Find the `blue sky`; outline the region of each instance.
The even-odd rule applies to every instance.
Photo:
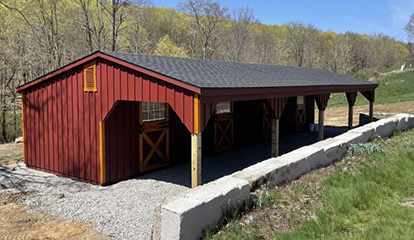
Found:
[[[408,40],[403,28],[408,21],[410,15],[414,13],[414,0],[275,0],[271,1],[259,0],[217,0],[224,6],[230,9],[235,9],[247,6],[252,9],[256,17],[260,22],[268,24],[280,24],[292,22],[300,22],[314,25],[320,29],[327,31],[343,32],[348,31],[371,34],[378,33],[382,33],[404,41]],[[176,8],[182,0],[152,0],[153,5],[158,6]]]

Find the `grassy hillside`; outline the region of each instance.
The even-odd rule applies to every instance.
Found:
[[[406,101],[414,101],[414,72],[406,72],[404,73],[398,73],[380,77],[377,81],[379,85],[376,91],[376,103],[382,104],[386,103],[390,103]],[[330,106],[338,106],[347,104],[345,94],[334,94],[331,98],[329,102]],[[363,105],[368,103],[366,99],[362,95],[358,95],[358,97],[356,105]]]
[[[335,240],[350,239],[413,239],[414,233],[414,172],[414,129],[398,135],[386,141],[380,140],[370,143],[362,144],[353,146],[347,157],[333,166],[313,172],[288,185],[275,188],[270,188],[258,192],[257,208],[230,222],[219,233],[210,235],[206,238],[211,240],[238,239],[278,239],[282,240],[329,239]]]

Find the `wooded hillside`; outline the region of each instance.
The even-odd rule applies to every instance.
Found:
[[[320,68],[340,73],[360,74],[366,72],[383,71],[397,67],[404,62],[409,53],[407,44],[395,40],[383,35],[362,35],[349,32],[341,34],[321,31],[314,26],[298,23],[282,25],[265,25],[258,22],[250,9],[229,9],[210,0],[188,0],[178,6],[177,10],[153,7],[149,1],[101,0],[0,0],[0,118],[0,142],[10,141],[18,134],[19,117],[17,115],[15,87],[81,56],[98,49],[116,51],[211,59],[218,59],[267,64],[276,64]]]

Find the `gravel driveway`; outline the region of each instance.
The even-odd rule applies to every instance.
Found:
[[[0,167],[0,186],[4,187],[15,188],[21,191],[31,193],[24,197],[23,202],[35,211],[40,211],[68,219],[77,220],[90,223],[99,231],[107,235],[112,239],[151,239],[154,224],[156,220],[156,210],[160,205],[174,196],[188,189],[187,187],[157,180],[149,179],[133,179],[125,181],[106,187],[102,187],[80,182],[74,181],[70,179],[26,168],[21,162],[12,170]]]

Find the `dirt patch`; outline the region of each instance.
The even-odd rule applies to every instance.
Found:
[[[299,179],[287,185],[270,188],[271,190],[266,186],[256,192],[257,197],[263,199],[269,198],[265,201],[264,206],[254,209],[240,219],[241,224],[252,225],[259,231],[258,234],[262,239],[272,239],[275,232],[286,232],[291,230],[309,220],[315,217],[315,211],[322,207],[320,199],[321,187],[321,179],[333,172],[334,167],[330,167],[323,170],[318,170]],[[269,194],[275,194],[270,197]]]
[[[23,144],[19,143],[19,144],[10,143],[8,144],[0,144],[0,165],[6,165],[15,163],[18,161],[23,160]]]
[[[342,107],[335,107],[327,108],[325,112],[326,116],[325,124],[332,126],[347,126],[348,122],[348,106]],[[414,101],[408,101],[410,102],[389,103],[391,104],[374,105],[374,112],[393,113],[414,113]],[[354,113],[353,124],[354,126],[358,125],[359,121],[359,113],[368,113],[368,105],[361,106],[354,106]],[[315,111],[316,120],[318,116],[317,111]]]
[[[22,193],[15,192],[11,192],[7,190],[0,190],[0,239],[67,239],[78,239],[97,240],[106,239],[106,237],[94,230],[88,225],[60,219],[45,214],[28,212],[26,207],[18,202],[18,200],[22,195]]]

